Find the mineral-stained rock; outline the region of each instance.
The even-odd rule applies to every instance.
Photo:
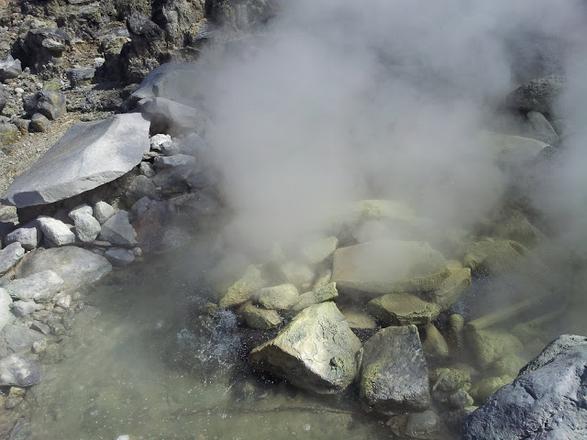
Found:
[[[309,289],[313,280],[315,275],[313,271],[310,267],[305,264],[293,261],[290,261],[283,264],[280,269],[284,277],[289,283],[293,284],[298,287],[303,291]]]
[[[227,308],[237,306],[249,300],[252,294],[267,285],[267,282],[260,267],[251,265],[246,270],[242,277],[229,287],[226,293],[219,302],[220,307]]]
[[[436,327],[434,324],[431,323],[426,326],[426,338],[423,345],[424,350],[428,356],[432,358],[439,359],[446,359],[449,355],[449,348],[447,342],[444,337]]]
[[[111,271],[112,267],[108,260],[101,256],[87,250],[72,246],[64,246],[66,247],[54,248],[44,250],[38,249],[28,254],[24,261],[20,264],[16,271],[17,277],[22,278],[35,273],[47,270],[52,270],[58,274],[64,281],[63,290],[73,290],[92,283],[98,280]]]
[[[481,368],[485,368],[497,360],[506,355],[520,353],[523,349],[522,343],[514,336],[505,331],[499,330],[477,330],[471,327],[466,327],[466,337],[469,348],[477,363]]]
[[[399,438],[413,440],[433,440],[445,437],[442,434],[443,428],[441,419],[433,410],[428,410],[418,413],[412,413],[393,417],[387,424],[391,427],[392,432]]]
[[[336,393],[344,390],[351,384],[357,372],[359,361],[358,354],[361,347],[360,341],[352,332],[343,316],[333,302],[328,302],[308,307],[298,314],[275,338],[251,351],[251,360],[256,367],[270,372],[301,388],[321,394]]]
[[[26,225],[17,229],[6,235],[4,242],[8,244],[19,242],[25,250],[31,250],[35,248],[39,245],[40,241],[41,234],[37,227],[33,225]]]
[[[240,315],[243,317],[248,327],[261,330],[268,330],[277,327],[282,323],[282,319],[277,311],[273,310],[269,310],[256,306],[250,302],[246,302],[239,310]]]
[[[320,239],[303,246],[301,252],[305,259],[309,264],[318,264],[322,262],[332,255],[336,249],[338,245],[338,239],[332,236]]]
[[[71,230],[69,226],[60,220],[49,217],[42,216],[37,219],[37,223],[41,231],[42,231],[45,243],[48,247],[61,246],[75,243],[75,235]]]
[[[5,287],[7,291],[13,298],[21,300],[33,300],[40,302],[51,300],[62,288],[64,284],[63,279],[56,273],[51,270],[46,270],[26,276],[27,277],[14,280],[8,283]]]
[[[487,238],[472,244],[467,250],[464,259],[464,265],[470,268],[474,272],[493,275],[502,273],[509,270],[517,264],[528,252],[526,248],[521,244],[511,240],[498,240]]]
[[[281,284],[281,285],[263,288],[256,292],[253,297],[255,303],[266,309],[275,310],[289,310],[299,299],[299,293],[296,287],[292,284]]]
[[[149,124],[140,114],[130,113],[113,116],[105,120],[94,122],[85,122],[76,124],[40,159],[24,173],[15,179],[4,197],[7,202],[20,208],[35,205],[51,203],[71,197],[109,182],[125,174],[140,162],[144,152],[149,150]]]
[[[50,90],[43,90],[24,100],[24,107],[27,112],[32,115],[39,114],[50,120],[54,120],[63,115],[66,111],[66,104],[65,95],[58,91]],[[45,121],[38,123],[48,127],[48,121]],[[42,132],[46,130],[38,130]]]
[[[380,321],[385,325],[405,325],[409,324],[420,325],[428,324],[438,316],[440,312],[440,308],[438,305],[424,301],[413,295],[405,293],[393,293],[371,300],[367,305],[367,310]]]
[[[137,243],[137,235],[129,220],[128,212],[123,210],[119,210],[105,222],[102,226],[100,234],[101,239],[120,246],[135,246]]]
[[[18,355],[11,355],[0,360],[0,386],[8,386],[29,387],[38,384],[41,379],[41,375],[40,368],[36,362]]]
[[[37,132],[39,133],[48,131],[50,124],[50,120],[44,115],[40,113],[36,113],[31,117],[31,121],[29,125],[29,132]]]
[[[18,263],[25,253],[25,251],[19,242],[15,242],[5,247],[4,249],[0,250],[0,275],[3,275]]]
[[[322,286],[318,287],[311,291],[300,295],[298,300],[292,308],[295,311],[299,311],[311,305],[333,300],[338,297],[338,292],[336,288],[336,283],[332,282]]]
[[[513,377],[509,376],[490,376],[482,379],[475,383],[471,388],[470,393],[473,398],[480,404],[484,403],[489,397],[503,386],[512,382]]]
[[[332,280],[336,282],[339,289],[351,289],[372,294],[400,291],[416,292],[434,290],[449,274],[444,257],[425,242],[393,240],[378,240],[338,249],[334,254],[333,272]]]
[[[363,350],[363,360],[359,379],[361,395],[369,405],[382,412],[393,411],[419,411],[426,410],[431,404],[429,389],[428,369],[416,326],[404,326],[402,327],[388,327],[379,331],[365,343]]]
[[[448,310],[453,304],[457,302],[471,284],[471,269],[462,267],[460,264],[457,266],[449,266],[449,274],[439,285],[437,289],[428,294],[429,299],[440,306],[442,310]]]
[[[372,330],[378,328],[377,322],[368,314],[360,310],[346,309],[342,311],[351,329],[362,330]]]

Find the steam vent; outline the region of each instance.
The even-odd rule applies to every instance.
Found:
[[[587,0],[455,1],[373,0],[0,0],[0,440],[587,440]]]

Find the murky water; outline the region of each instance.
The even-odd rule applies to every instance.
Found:
[[[58,351],[47,354],[56,361],[46,367],[43,382],[32,390],[33,408],[31,427],[33,439],[77,439],[81,440],[110,439],[126,434],[133,439],[338,439],[389,438],[389,432],[381,422],[369,417],[346,396],[317,398],[286,386],[262,383],[247,371],[239,349],[241,342],[234,317],[228,314],[210,320],[203,311],[207,293],[201,281],[208,265],[205,246],[196,250],[188,249],[167,257],[159,257],[115,274],[88,293],[86,309],[77,315],[71,336],[61,343]]]

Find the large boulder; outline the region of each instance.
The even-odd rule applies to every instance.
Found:
[[[587,406],[584,399],[587,394],[587,382],[585,376],[587,369],[587,338],[581,336],[563,335],[546,347],[540,355],[526,366],[512,383],[505,386],[495,393],[488,402],[470,415],[465,422],[463,440],[510,440],[537,439],[546,440],[587,438]]]
[[[39,249],[32,252],[26,257],[18,267],[16,272],[19,278],[27,277],[29,275],[48,270],[52,270],[64,280],[63,290],[74,290],[92,283],[98,280],[111,271],[112,267],[106,258],[84,249],[73,246],[67,246],[63,247],[43,250]]]
[[[16,178],[4,196],[4,201],[19,208],[56,202],[79,194],[109,182],[125,174],[141,162],[143,154],[149,150],[149,123],[140,114],[133,113],[114,116],[105,120],[94,122],[84,122],[74,125],[46,154],[24,173]]]
[[[397,291],[418,292],[434,290],[448,275],[447,263],[444,257],[425,242],[394,240],[378,240],[338,249],[334,254],[332,281],[336,282],[339,289],[351,289],[372,294],[382,294]]]
[[[417,328],[412,325],[399,327],[388,327],[379,331],[366,342],[363,348],[363,358],[359,381],[361,395],[369,405],[382,412],[424,411],[432,404],[429,388],[428,370]]]
[[[357,372],[359,361],[360,341],[353,333],[344,317],[333,302],[328,302],[308,307],[298,314],[275,338],[256,348],[251,353],[252,363],[258,368],[269,372],[285,379],[299,387],[317,393],[324,394],[341,392],[351,384]]]

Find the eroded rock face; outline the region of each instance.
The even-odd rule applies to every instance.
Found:
[[[442,255],[424,242],[393,240],[379,240],[339,249],[334,253],[334,257],[332,281],[336,282],[338,287],[344,289],[350,289],[373,294],[382,294],[397,291],[412,291],[416,292],[434,290],[448,274],[446,261]]]
[[[317,393],[324,394],[341,392],[351,384],[357,372],[359,362],[358,357],[361,344],[348,325],[344,317],[334,303],[328,302],[308,307],[301,312],[272,340],[254,349],[251,353],[251,360],[255,367],[269,372],[287,380],[298,387]]]
[[[5,201],[19,208],[56,202],[95,188],[111,181],[125,174],[141,162],[143,154],[149,150],[149,123],[139,114],[132,113],[113,116],[108,119],[96,122],[83,122],[75,125],[40,159],[29,169],[14,180],[4,197]]]
[[[363,350],[363,360],[360,375],[360,389],[361,395],[369,405],[382,412],[395,411],[422,411],[428,408],[431,403],[429,388],[428,370],[417,328],[412,325],[399,327],[388,327],[379,331],[365,343]]]
[[[471,414],[465,422],[463,440],[542,439],[550,440],[559,439],[578,439],[587,437],[587,408],[584,401],[587,391],[586,375],[587,367],[587,338],[581,336],[563,335],[546,347],[543,352],[523,369],[513,383],[505,386],[495,393],[487,403]]]

